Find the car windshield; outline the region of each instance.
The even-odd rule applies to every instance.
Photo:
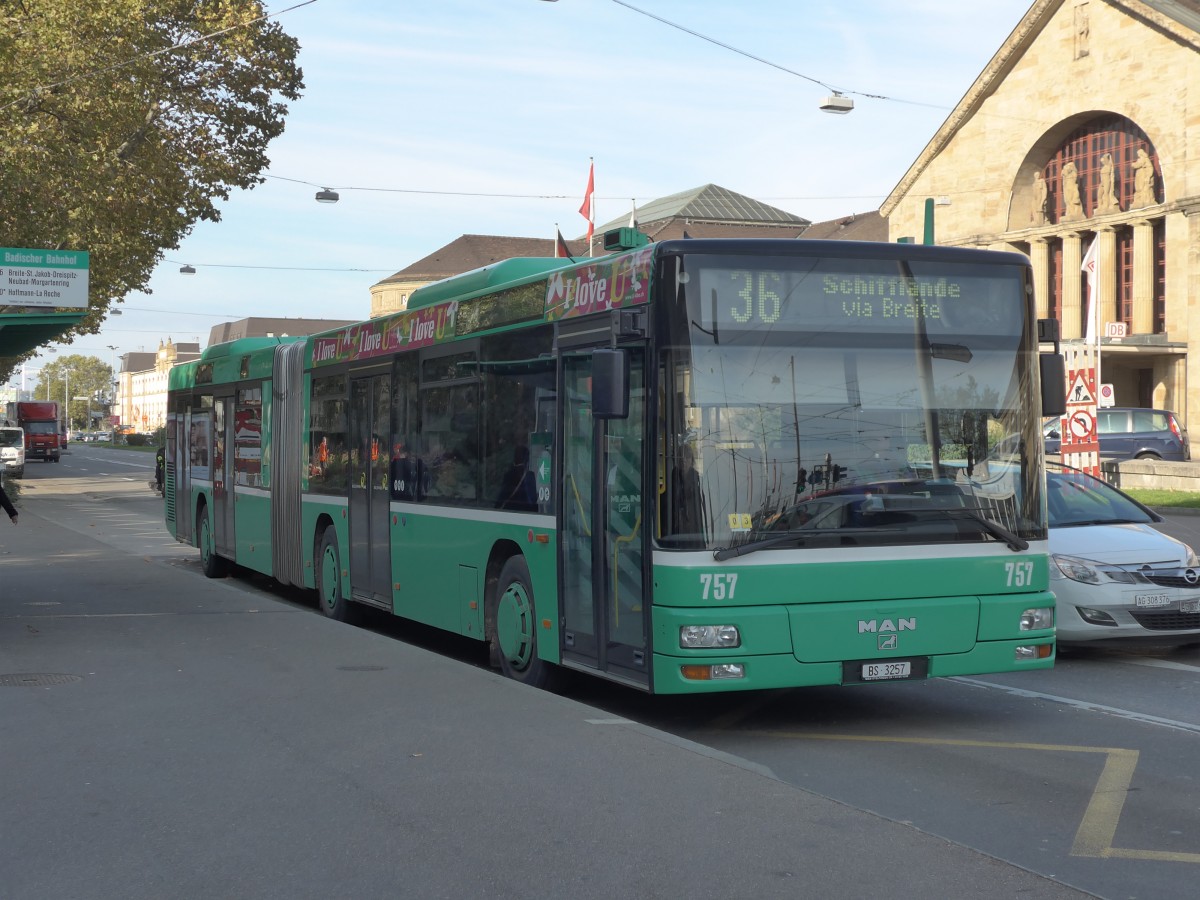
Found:
[[[0,430],[0,447],[21,446],[22,442],[22,431],[18,429],[12,429],[6,428]]]
[[[1047,501],[1050,528],[1103,524],[1150,523],[1156,520],[1147,510],[1131,498],[1102,481],[1082,471],[1047,463]]]

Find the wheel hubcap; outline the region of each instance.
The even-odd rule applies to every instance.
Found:
[[[514,669],[523,670],[529,663],[532,655],[533,637],[532,619],[534,613],[529,595],[524,586],[517,581],[508,586],[500,596],[497,611],[497,636],[501,651]]]
[[[337,586],[336,555],[331,548],[326,548],[323,558],[321,571],[322,577],[322,596],[327,607],[332,609],[336,604],[338,595]]]

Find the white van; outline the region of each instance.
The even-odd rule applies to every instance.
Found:
[[[0,470],[18,477],[23,475],[25,463],[25,440],[23,428],[13,426],[0,426]]]

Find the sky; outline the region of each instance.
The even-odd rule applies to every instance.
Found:
[[[289,111],[285,133],[270,145],[266,182],[223,203],[221,222],[199,222],[177,250],[166,250],[146,293],[129,294],[99,332],[56,347],[59,355],[83,353],[113,364],[128,351],[153,351],[165,340],[206,343],[212,326],[249,316],[366,319],[370,310],[369,287],[466,233],[554,238],[556,225],[569,240],[587,232],[580,209],[591,159],[595,163],[596,225],[627,215],[632,205],[713,183],[816,222],[878,208],[1028,9],[1032,0],[752,0],[314,0],[273,0],[266,7],[298,42],[306,89]],[[856,108],[845,116],[818,110],[833,88],[852,98]],[[325,186],[341,194],[337,204],[316,203],[314,193]],[[44,351],[31,369],[57,358]]]

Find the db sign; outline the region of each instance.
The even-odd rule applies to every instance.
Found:
[[[1127,329],[1126,323],[1122,322],[1106,322],[1104,328],[1104,336],[1107,338],[1122,338],[1126,337]]]

